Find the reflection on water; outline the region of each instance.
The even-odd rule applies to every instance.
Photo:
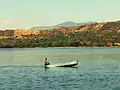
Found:
[[[120,52],[120,48],[93,48],[67,49],[50,49],[45,48],[45,49],[5,49],[0,50],[0,59],[1,63],[0,64],[0,90],[120,90],[120,63],[119,58]],[[43,61],[44,57],[48,57],[49,61],[52,63],[57,63],[70,61],[74,60],[78,60],[79,64],[76,68],[65,68],[61,67],[49,68],[45,68],[43,65]]]

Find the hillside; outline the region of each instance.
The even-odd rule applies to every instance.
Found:
[[[77,26],[65,27],[67,26],[60,26],[60,27],[49,30],[10,30],[0,31],[0,37],[1,35],[0,42],[0,47],[63,47],[74,46],[79,47],[77,46],[84,47],[107,47],[116,46],[120,46],[120,21],[115,21],[117,22],[106,22],[90,24]]]

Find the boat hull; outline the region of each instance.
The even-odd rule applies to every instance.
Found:
[[[78,65],[78,61],[74,61],[70,62],[61,64],[57,64],[51,65],[47,65],[44,67],[72,67]]]

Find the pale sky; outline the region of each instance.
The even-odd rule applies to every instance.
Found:
[[[115,21],[120,20],[120,0],[0,0],[0,29],[5,28],[15,29],[16,28],[24,29],[28,29],[34,26],[46,26],[55,25],[66,21],[83,22],[95,21],[99,22],[108,21]]]

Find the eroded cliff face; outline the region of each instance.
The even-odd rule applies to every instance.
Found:
[[[0,31],[0,36],[14,36],[14,30],[3,30],[5,31],[1,30]]]
[[[40,32],[40,30],[15,30],[14,32],[14,36],[20,36],[25,35],[29,35],[33,34],[34,35],[38,35]]]

